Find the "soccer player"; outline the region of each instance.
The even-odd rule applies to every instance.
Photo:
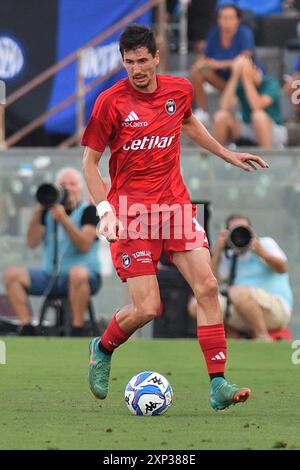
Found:
[[[180,173],[180,135],[181,129],[197,143],[225,161],[246,171],[269,167],[260,157],[245,153],[234,153],[221,146],[192,114],[191,109],[193,90],[187,79],[157,74],[156,67],[159,62],[159,55],[152,30],[134,24],[127,27],[120,36],[120,50],[128,77],[121,80],[98,97],[81,142],[85,147],[83,168],[88,187],[97,205],[97,210],[101,220],[99,232],[110,242],[113,263],[122,281],[127,283],[131,298],[131,304],[124,307],[114,315],[101,338],[94,338],[90,343],[89,381],[91,390],[96,398],[103,399],[107,396],[112,353],[138,329],[155,318],[161,311],[160,295],[156,275],[158,261],[163,248],[192,288],[197,300],[197,337],[206,362],[211,382],[211,407],[217,410],[245,400],[250,396],[250,389],[238,387],[229,383],[224,377],[226,357],[226,342],[218,298],[218,285],[211,269],[207,239],[204,231],[197,221],[195,212]],[[100,158],[107,144],[111,153],[109,166],[112,188],[106,197],[105,185],[98,168]],[[167,221],[170,229],[163,232]]]

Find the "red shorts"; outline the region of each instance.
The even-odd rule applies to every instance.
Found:
[[[173,212],[170,214],[158,213],[160,214],[148,214],[137,217],[127,217],[125,223],[123,217],[120,218],[126,230],[126,237],[119,238],[117,242],[110,244],[111,253],[114,266],[120,279],[124,282],[129,278],[147,275],[152,275],[157,274],[157,264],[161,256],[163,248],[169,260],[172,261],[172,252],[179,252],[192,250],[203,247],[209,247],[205,231],[196,219],[196,207],[193,205],[188,205],[189,216],[185,217],[184,213]]]

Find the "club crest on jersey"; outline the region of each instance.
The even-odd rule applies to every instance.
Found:
[[[166,112],[170,115],[174,114],[176,110],[176,105],[174,100],[173,99],[169,99],[169,101],[168,99],[165,105]]]
[[[126,253],[122,254],[122,263],[124,267],[124,268],[128,268],[131,264],[131,260],[130,256]]]

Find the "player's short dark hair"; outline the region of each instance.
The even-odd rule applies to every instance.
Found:
[[[242,214],[236,213],[238,214],[232,214],[228,216],[225,222],[226,229],[229,229],[230,222],[236,219],[242,219],[246,220],[249,224],[251,227],[252,225],[252,224],[249,218],[246,216]]]
[[[233,8],[231,9],[235,10],[236,14],[240,21],[242,18],[242,10],[235,5],[236,4],[230,3],[226,3],[217,8],[217,14],[219,14],[223,9],[228,8]]]
[[[138,48],[143,47],[147,48],[149,52],[154,57],[157,51],[157,47],[154,32],[150,29],[144,26],[134,24],[127,27],[125,29],[122,33],[119,40],[119,47],[122,57],[124,57],[124,52],[134,50]]]

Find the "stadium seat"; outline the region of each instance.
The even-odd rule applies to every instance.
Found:
[[[48,295],[45,299],[40,310],[39,316],[39,320],[38,329],[40,334],[43,334],[43,323],[46,319],[46,315],[49,309],[54,309],[56,317],[55,328],[57,336],[69,336],[71,329],[71,318],[70,305],[67,297],[61,297]],[[87,308],[89,316],[91,331],[94,336],[98,336],[98,328],[95,319],[95,313],[93,303],[90,297]]]
[[[274,341],[282,340],[291,341],[292,339],[292,337],[290,329],[287,327],[285,328],[280,329],[282,330],[272,331],[274,332],[269,332],[269,335],[272,337]]]

